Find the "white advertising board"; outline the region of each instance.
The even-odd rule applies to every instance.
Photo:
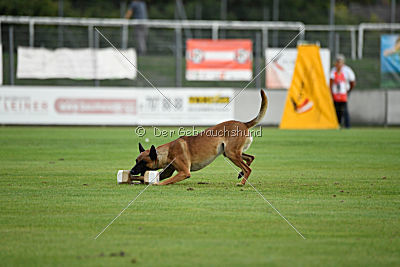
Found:
[[[63,78],[78,79],[136,79],[136,68],[131,65],[123,56],[112,48],[104,48],[98,49],[88,48],[80,49],[60,48],[53,50],[44,48],[26,47],[18,47],[17,78],[22,79],[26,78],[37,79]],[[134,49],[120,50],[132,62],[133,66],[137,66],[136,59],[136,53]]]
[[[282,51],[282,48],[269,48],[265,50],[267,68],[266,69],[266,87],[270,89],[287,89],[290,87],[294,71],[297,54],[297,49],[293,48],[289,48]],[[329,49],[325,49],[321,48],[320,53],[322,63],[327,83],[329,83],[330,63],[330,53]]]
[[[1,43],[0,45],[0,85],[4,84],[3,83],[3,68],[2,63],[3,61],[2,56],[3,52]]]
[[[225,108],[226,104],[233,99],[234,89],[224,89],[184,88],[180,89],[168,88],[159,88],[163,95],[153,88],[101,88],[103,89],[68,87],[34,87],[12,86],[1,86],[0,91],[0,124],[37,124],[72,125],[188,125],[212,125],[234,118],[234,105],[230,104]],[[170,105],[169,100],[174,106]]]

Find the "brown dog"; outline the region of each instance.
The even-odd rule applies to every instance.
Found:
[[[260,111],[256,118],[250,121],[245,123],[237,121],[227,121],[207,129],[195,136],[184,136],[156,148],[152,145],[150,149],[145,150],[139,142],[140,153],[136,160],[136,164],[131,171],[131,175],[143,174],[148,170],[154,170],[168,167],[161,173],[159,185],[166,185],[175,183],[183,180],[191,176],[191,171],[196,171],[201,169],[208,165],[218,156],[222,154],[230,159],[235,165],[239,167],[242,171],[238,178],[244,177],[238,185],[245,184],[251,172],[250,166],[255,157],[242,152],[248,149],[252,141],[249,129],[259,123],[266,113],[267,107],[267,97],[262,89],[261,94],[262,101]],[[175,170],[178,171],[176,175],[171,177]]]

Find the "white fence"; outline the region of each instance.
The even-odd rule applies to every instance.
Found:
[[[4,84],[38,84],[33,81],[19,81],[15,76],[15,51],[18,46],[24,46],[54,48],[63,47],[77,48],[90,47],[109,47],[109,44],[102,39],[94,28],[99,27],[118,48],[135,47],[135,41],[131,34],[135,29],[135,25],[143,25],[149,28],[148,40],[147,44],[149,48],[146,56],[142,57],[146,64],[141,64],[139,57],[139,68],[154,75],[155,81],[158,86],[191,87],[242,87],[241,83],[201,83],[189,82],[184,79],[184,62],[185,40],[192,38],[245,38],[253,40],[254,48],[254,74],[264,67],[263,52],[271,46],[283,47],[295,36],[299,33],[298,40],[319,41],[322,47],[328,47],[333,55],[339,52],[344,54],[352,60],[360,60],[365,57],[379,59],[379,34],[400,31],[400,24],[379,24],[363,23],[359,25],[305,25],[301,22],[238,21],[144,20],[44,17],[24,17],[0,16],[0,41],[3,46],[5,56],[4,60]],[[115,81],[111,83],[104,83],[94,80],[91,84],[74,81],[56,81],[53,85],[118,86],[148,86],[142,79],[135,81]],[[365,64],[358,64],[361,73],[360,77],[372,77],[359,81],[359,85],[364,88],[377,88],[379,84],[379,72],[371,66],[367,68]],[[264,87],[265,76],[260,75],[250,87]],[[160,63],[167,65],[164,69],[160,67]],[[295,48],[296,41],[289,46]],[[332,44],[330,35],[334,36]]]
[[[0,16],[0,24],[23,24],[29,26],[29,45],[34,46],[35,26],[40,25],[71,26],[80,26],[88,28],[88,46],[93,48],[93,28],[97,26],[116,27],[122,27],[122,48],[126,48],[128,37],[128,26],[144,25],[150,28],[161,28],[174,29],[178,31],[185,29],[208,29],[212,31],[212,39],[218,39],[220,30],[228,29],[233,30],[260,30],[263,34],[263,48],[268,47],[268,31],[273,30],[286,31],[306,29],[301,35],[299,39],[304,39],[306,32],[336,32],[341,31],[350,33],[351,43],[351,56],[355,59],[356,43],[355,33],[358,32],[358,58],[363,58],[364,36],[364,31],[400,30],[400,23],[362,23],[358,25],[306,25],[301,22],[261,21],[227,21],[183,20],[138,20],[116,19],[84,18],[43,17],[9,16]]]

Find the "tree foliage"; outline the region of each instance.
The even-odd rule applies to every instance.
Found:
[[[63,5],[63,14],[67,17],[94,17],[113,18],[120,17],[123,12],[130,1],[116,0],[87,0],[85,1],[77,0],[0,0],[0,14],[5,15],[42,16],[58,16],[59,2],[62,1]],[[286,21],[301,21],[307,24],[327,24],[329,16],[329,7],[330,1],[324,0],[279,0],[279,20]],[[254,20],[259,21],[272,19],[273,5],[274,0],[227,0],[227,20],[244,20],[249,21]],[[201,19],[214,20],[220,19],[221,13],[221,1],[209,0],[188,0],[183,2],[188,19],[197,19],[200,15]],[[390,7],[390,0],[358,0],[354,1],[346,0],[336,0],[336,11],[335,16],[337,24],[352,24],[370,20],[371,16],[367,17],[355,16],[349,12],[349,4],[354,3],[362,5],[382,5]],[[149,18],[156,19],[175,19],[175,1],[155,0],[147,0]]]

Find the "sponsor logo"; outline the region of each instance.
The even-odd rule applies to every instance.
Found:
[[[194,49],[190,51],[187,51],[186,58],[187,56],[187,59],[192,61],[196,64],[197,64],[201,63],[204,59],[204,52],[200,49]]]
[[[308,99],[306,99],[299,105],[297,105],[295,101],[292,99],[291,98],[295,111],[299,114],[304,113],[312,109],[314,103]]]
[[[198,40],[192,39],[188,39],[186,47],[186,80],[250,80],[252,76],[252,44],[251,40],[220,40],[202,39]]]
[[[41,100],[35,100],[28,96],[2,96],[4,97],[0,97],[0,110],[1,112],[10,113],[47,113],[48,109],[48,105],[47,101]]]
[[[239,64],[243,64],[250,60],[251,60],[251,54],[249,50],[242,49],[238,49],[236,52],[236,60]]]
[[[239,64],[243,64],[252,59],[252,56],[249,50],[243,49],[220,51],[204,51],[200,49],[195,48],[187,51],[186,56],[187,60],[191,61],[195,64],[199,64],[205,61],[235,61],[239,63]]]
[[[192,104],[225,104],[229,103],[230,98],[227,96],[222,96],[216,95],[218,96],[190,96],[189,99],[189,103]]]
[[[305,83],[302,79],[300,88],[293,93],[296,94],[297,102],[291,95],[290,99],[293,105],[293,107],[296,113],[301,114],[311,110],[313,108],[314,104],[308,97],[307,99],[305,88]],[[296,88],[292,90],[298,89],[295,87],[292,88]]]
[[[64,113],[89,114],[136,114],[136,99],[98,99],[64,98],[58,98],[55,102],[55,110],[59,113]]]

